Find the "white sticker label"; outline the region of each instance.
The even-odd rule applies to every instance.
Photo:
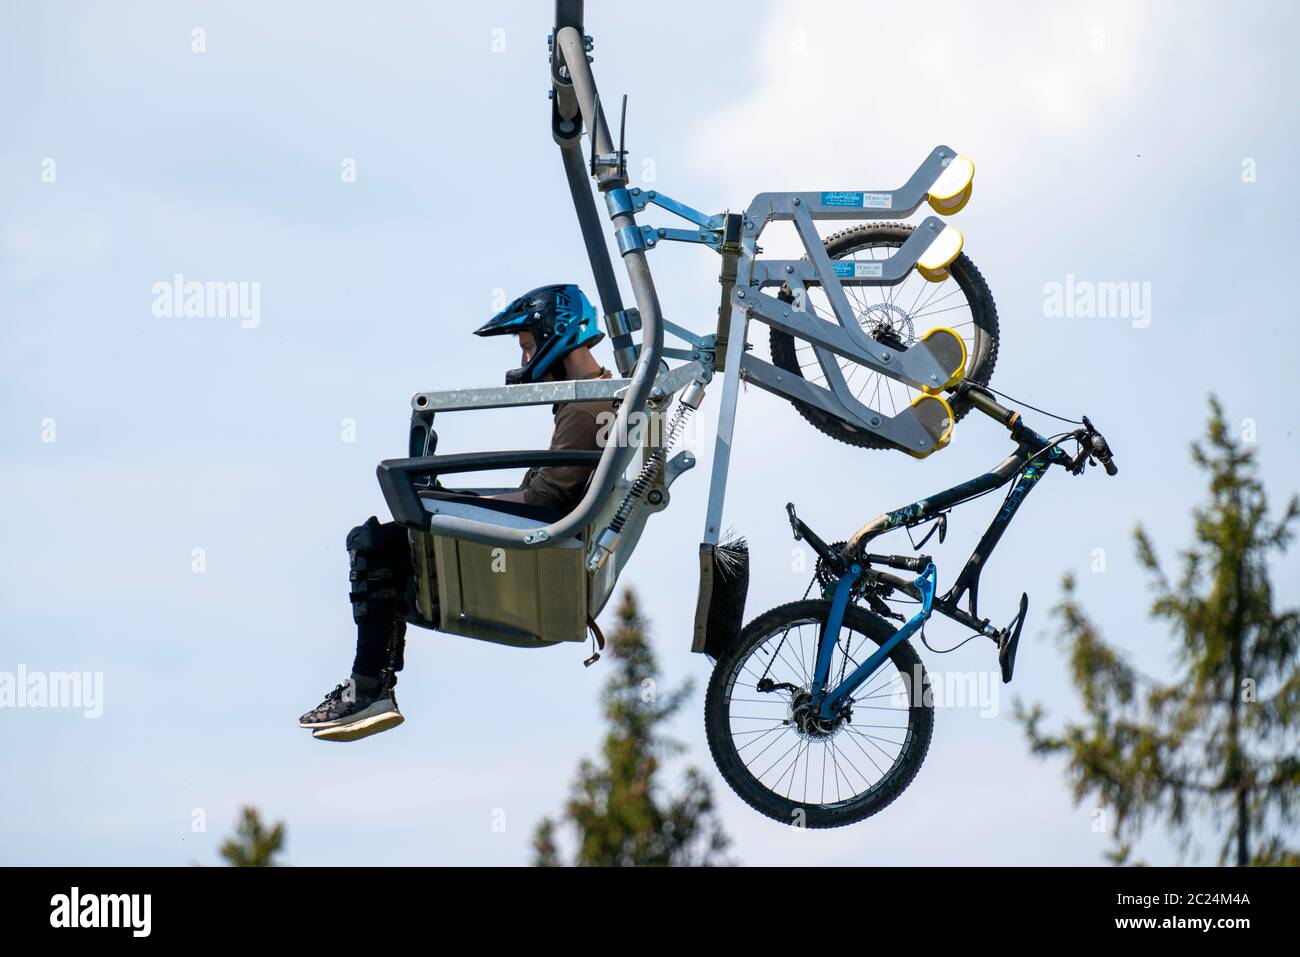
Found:
[[[821,205],[831,207],[845,207],[875,209],[892,209],[892,193],[866,193],[855,191],[823,191],[821,195]]]
[[[883,261],[854,261],[840,260],[833,263],[834,274],[841,279],[850,278],[875,279],[883,277]]]

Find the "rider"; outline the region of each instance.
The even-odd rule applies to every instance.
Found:
[[[413,573],[408,531],[394,522],[382,523],[372,516],[366,523],[351,530],[346,539],[350,558],[351,599],[357,630],[356,652],[350,679],[336,687],[318,707],[301,716],[298,726],[312,730],[314,738],[347,742],[378,733],[403,722],[392,688],[402,667],[407,615],[413,603],[407,596]],[[505,373],[507,385],[545,381],[611,378],[589,350],[604,337],[598,328],[594,307],[574,284],[544,286],[523,295],[474,332],[478,336],[516,335],[521,349],[521,367]],[[467,493],[429,492],[432,497],[459,499],[485,507],[550,521],[558,520],[581,501],[591,469],[585,466],[531,468],[516,491],[489,497]],[[550,449],[598,450],[598,435],[613,411],[611,400],[560,403],[553,406],[554,427]]]

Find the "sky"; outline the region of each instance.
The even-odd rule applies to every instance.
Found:
[[[0,671],[92,672],[103,682],[96,718],[74,709],[0,707],[0,864],[212,864],[243,803],[287,824],[289,864],[525,864],[536,821],[560,810],[580,759],[599,747],[601,666],[584,669],[585,645],[523,651],[412,629],[398,694],[406,724],[356,745],[325,746],[295,725],[348,672],[354,635],[347,596],[347,529],[385,511],[373,467],[404,452],[412,392],[496,384],[517,359],[507,342],[470,336],[505,301],[540,284],[575,281],[596,295],[549,130],[546,3],[53,3],[0,5],[0,428],[2,432]],[[930,753],[913,786],[880,816],[831,833],[790,829],[750,812],[712,768],[701,721],[709,661],[689,652],[717,392],[710,395],[688,438],[700,461],[649,527],[621,582],[641,597],[667,683],[694,682],[694,694],[671,728],[711,784],[737,860],[754,865],[1102,864],[1110,835],[1088,798],[1076,805],[1060,763],[1030,756],[1011,701],[1042,702],[1052,726],[1080,712],[1048,614],[1069,571],[1101,632],[1151,674],[1172,675],[1173,640],[1146,616],[1151,596],[1131,543],[1140,522],[1166,562],[1176,562],[1205,485],[1187,455],[1216,393],[1231,423],[1256,441],[1262,476],[1277,504],[1296,489],[1294,236],[1300,67],[1291,49],[1300,16],[1290,3],[907,4],[787,2],[632,5],[590,0],[586,19],[605,100],[627,92],[632,179],[705,211],[740,210],[761,190],[895,188],[941,142],[975,160],[975,196],[953,220],[997,300],[1002,342],[993,384],[1018,399],[1099,425],[1115,451],[1119,476],[1053,477],[1027,502],[983,578],[982,611],[1010,620],[1022,589],[1032,601],[1013,685],[999,686],[992,646],[974,642],[946,657],[921,651],[931,675],[980,673],[999,696],[982,707],[939,708]],[[749,617],[802,595],[808,579],[783,515],[786,501],[828,538],[986,469],[1011,449],[991,421],[961,422],[950,447],[925,460],[840,445],[810,428],[785,401],[751,389],[741,395],[725,520],[752,543]],[[666,317],[706,332],[717,309],[717,258],[708,248],[671,244],[650,254]],[[538,408],[442,416],[440,451],[536,447],[550,431],[548,411]],[[1048,289],[1067,282],[1137,282],[1149,298],[1145,316],[1050,316]],[[258,290],[244,318],[168,315],[157,292],[177,277]],[[938,558],[941,588],[950,583],[993,509],[989,499],[958,512]],[[1279,602],[1295,605],[1300,567],[1292,554],[1273,569]],[[1137,848],[1152,863],[1178,861],[1176,843],[1155,830]],[[965,636],[954,624],[935,623],[930,642],[944,648]],[[1214,840],[1185,860],[1211,864]]]

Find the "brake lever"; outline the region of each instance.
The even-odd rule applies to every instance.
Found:
[[[1075,430],[1072,436],[1078,444],[1078,452],[1068,461],[1067,468],[1073,475],[1080,475],[1083,471],[1089,458],[1087,439],[1088,435],[1086,430]]]

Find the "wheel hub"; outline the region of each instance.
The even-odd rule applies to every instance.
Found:
[[[795,694],[791,702],[791,713],[790,722],[801,737],[812,739],[824,739],[832,737],[841,731],[844,722],[850,719],[850,714],[847,708],[833,719],[826,719],[818,715],[812,705],[812,695],[806,690]]]
[[[893,303],[881,302],[871,306],[861,313],[859,320],[867,334],[877,341],[895,348],[902,349],[910,347],[916,340],[914,323],[908,312]]]

